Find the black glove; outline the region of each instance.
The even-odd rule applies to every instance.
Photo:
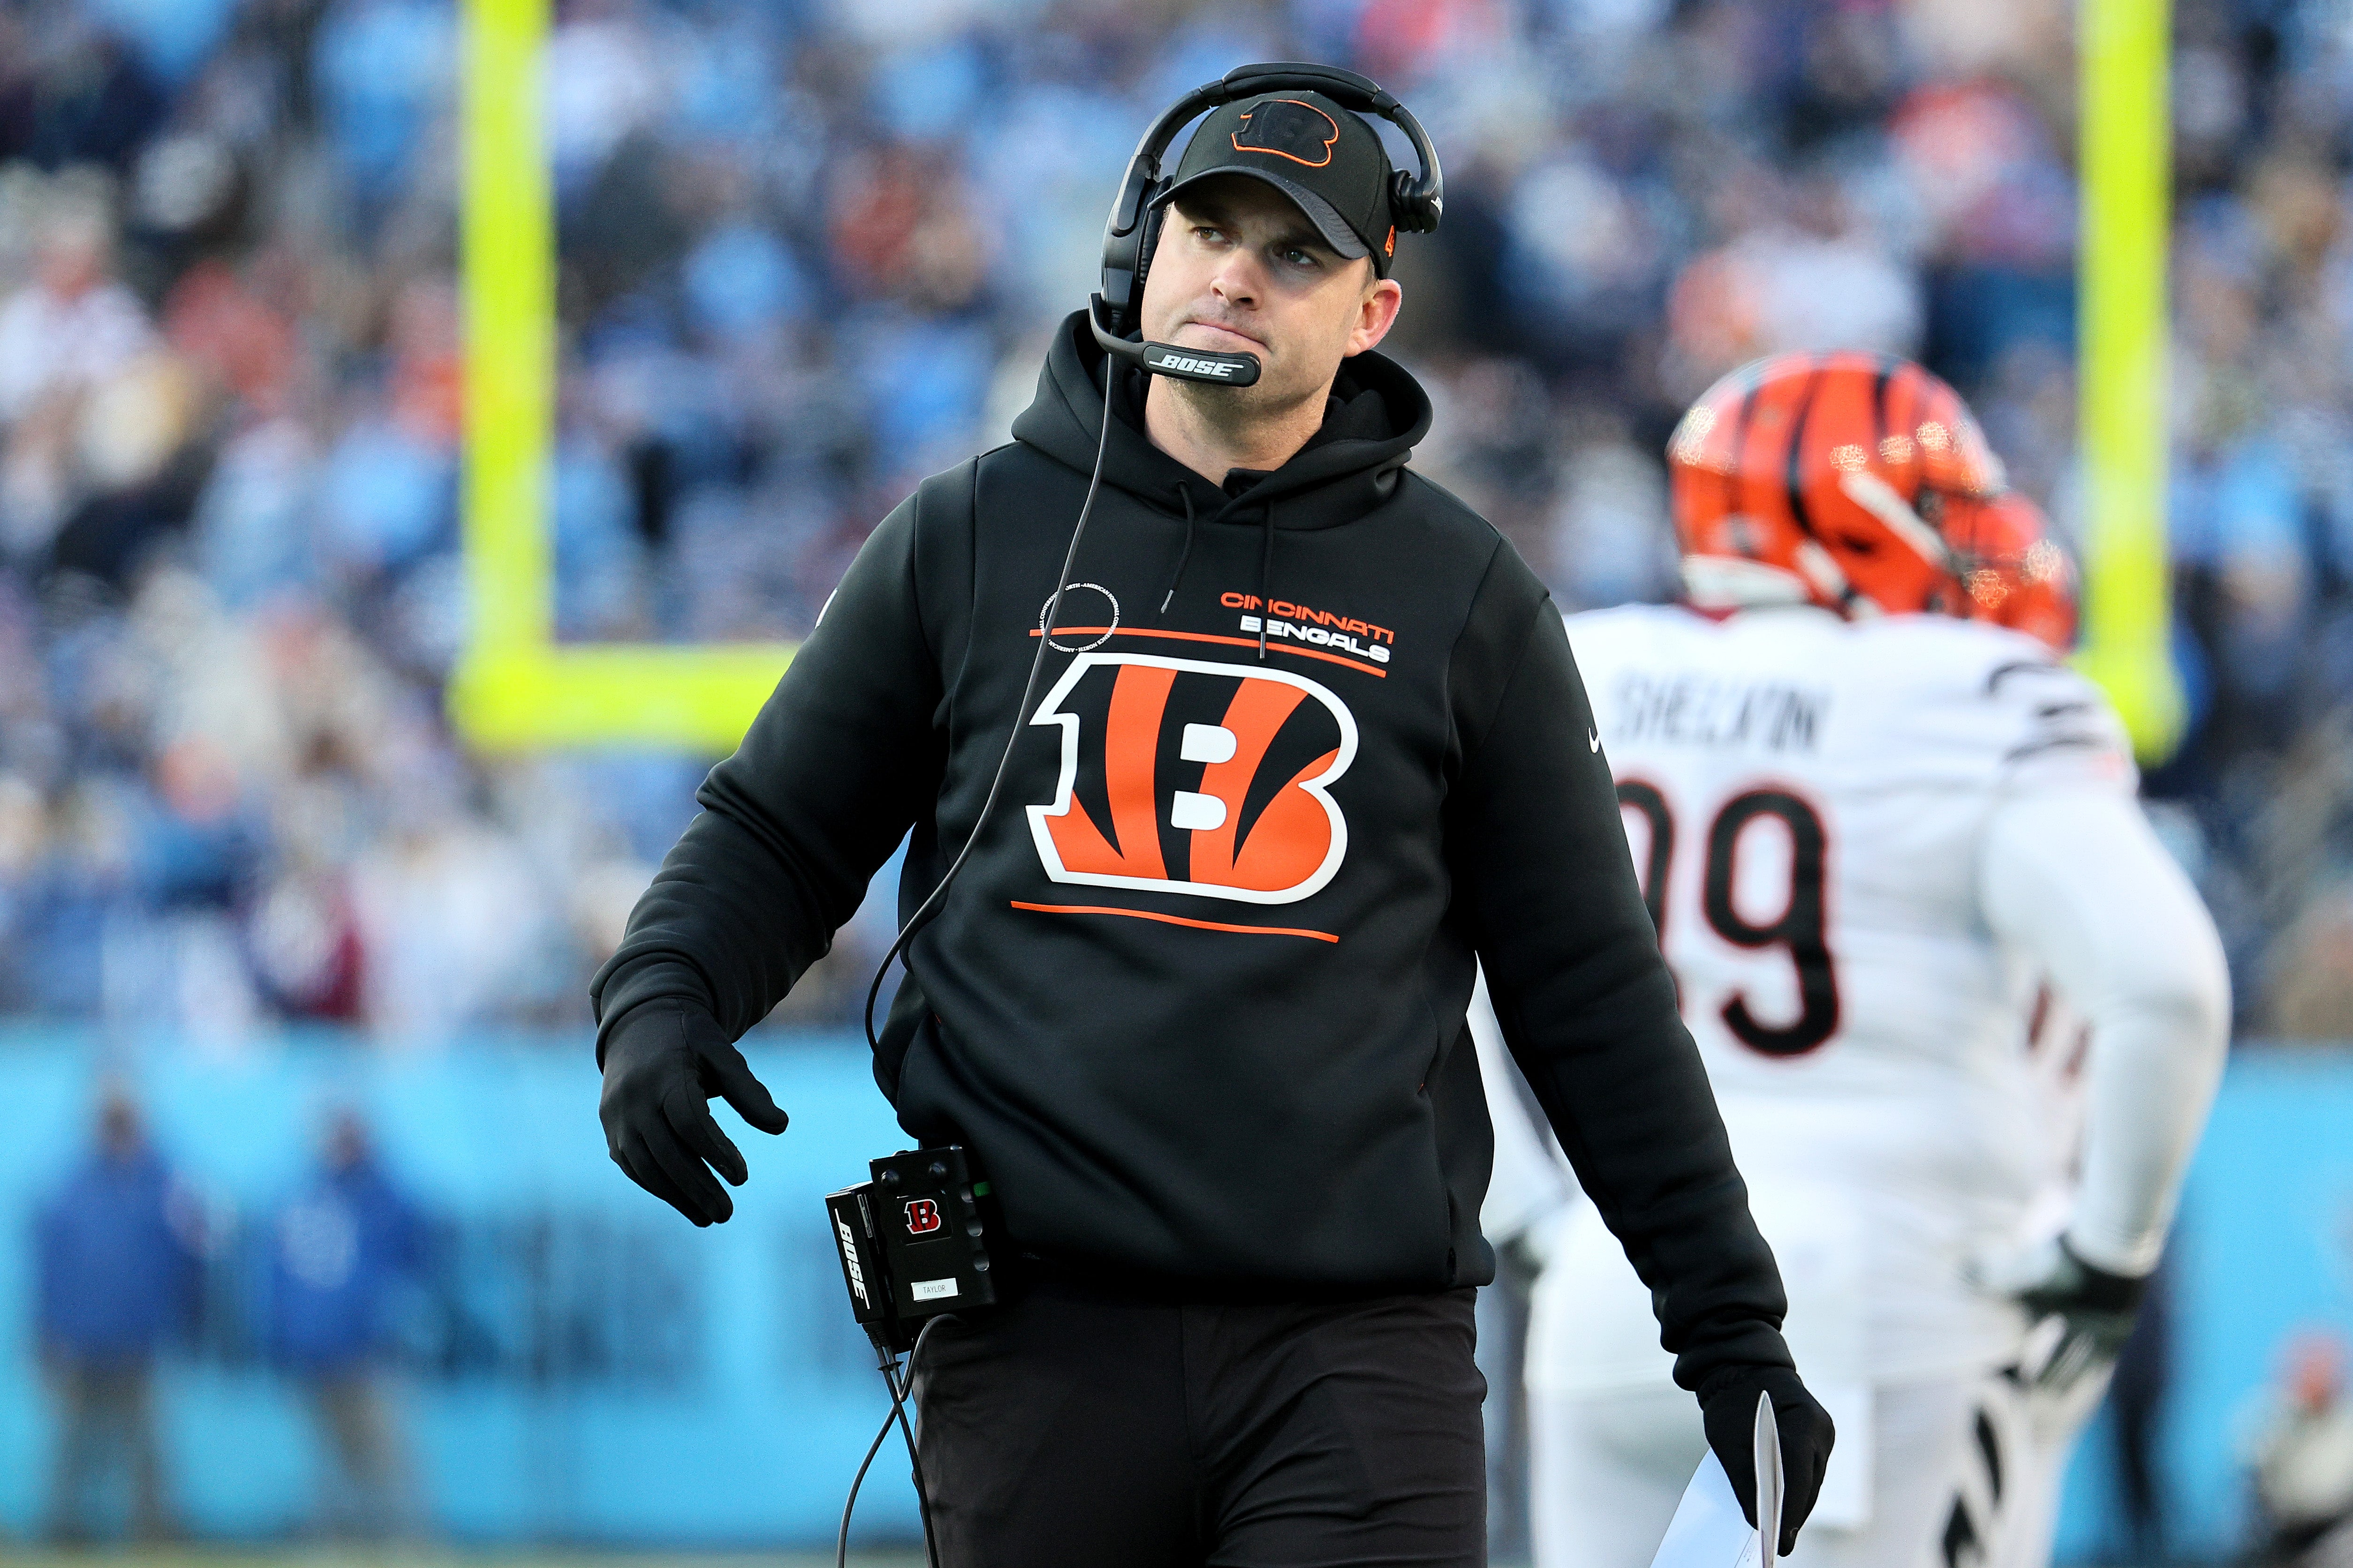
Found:
[[[2063,1237],[2036,1259],[2038,1266],[2031,1277],[2014,1284],[2009,1294],[2037,1321],[2057,1317],[2063,1324],[2057,1344],[2031,1378],[2038,1387],[2063,1391],[2092,1372],[2114,1363],[2128,1338],[2147,1287],[2147,1279],[2113,1274],[2084,1260]]]
[[[1757,1408],[1760,1394],[1770,1393],[1783,1462],[1784,1487],[1779,1553],[1789,1554],[1820,1492],[1835,1435],[1831,1418],[1791,1369],[1766,1365],[1742,1364],[1722,1368],[1708,1376],[1697,1392],[1708,1443],[1724,1468],[1751,1526],[1757,1524],[1757,1483],[1754,1451]]]
[[[703,1008],[678,998],[659,998],[631,1008],[609,1033],[603,1047],[603,1088],[598,1110],[612,1160],[637,1184],[670,1205],[699,1227],[726,1221],[733,1213],[733,1200],[706,1168],[706,1162],[732,1184],[742,1185],[748,1174],[744,1156],[709,1113],[708,1099],[722,1095],[747,1123],[772,1135],[785,1131],[788,1121],[714,1019]]]

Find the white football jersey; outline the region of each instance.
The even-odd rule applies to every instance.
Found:
[[[1793,1300],[1788,1335],[1810,1378],[1869,1384],[1960,1370],[2006,1353],[2023,1326],[2016,1311],[1967,1286],[1967,1263],[2012,1237],[2052,1175],[2052,1127],[2030,1040],[2040,966],[1998,944],[1979,911],[1978,837],[1992,811],[2015,792],[2086,788],[2131,794],[2137,780],[2123,731],[2102,695],[2030,638],[1989,626],[1916,615],[1853,623],[1812,607],[1769,608],[1715,618],[1681,606],[1632,606],[1570,616],[1568,632],[1617,783],[1634,861],[1762,1226],[1780,1258]],[[1623,1384],[1664,1374],[1647,1297],[1612,1242],[1590,1220],[1563,1244],[1559,1309],[1587,1320],[1572,1332],[1556,1325],[1531,1349],[1535,1381],[1566,1388]]]

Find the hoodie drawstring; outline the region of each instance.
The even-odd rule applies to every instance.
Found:
[[[1273,506],[1271,500],[1266,503],[1263,522],[1262,545],[1257,595],[1260,602],[1258,658],[1263,663],[1267,651],[1267,625],[1270,610],[1268,596],[1275,534]]]
[[[1196,518],[1190,486],[1180,484],[1176,488],[1182,502],[1186,519],[1186,535],[1176,567],[1157,614],[1165,615],[1181,581],[1195,540]]]
[[[1266,602],[1271,575],[1275,532],[1273,504],[1271,500],[1263,504],[1262,540],[1258,585],[1260,616],[1258,658],[1263,662],[1267,654]],[[1197,536],[1198,520],[1190,486],[1176,486],[1186,517],[1186,533],[1172,576],[1156,614],[1165,616],[1181,582]]]

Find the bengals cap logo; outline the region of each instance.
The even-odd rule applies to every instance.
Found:
[[[1235,150],[1272,154],[1312,167],[1324,167],[1332,162],[1334,146],[1340,134],[1340,126],[1327,113],[1300,100],[1261,100],[1241,116],[1241,125],[1229,138]]]
[[[1029,721],[1062,730],[1060,771],[1053,804],[1027,806],[1032,835],[1047,874],[1054,882],[1184,893],[1257,904],[1282,904],[1306,899],[1328,884],[1345,857],[1346,821],[1327,790],[1349,767],[1359,742],[1352,713],[1324,687],[1295,674],[1145,655],[1085,653],[1072,662]]]

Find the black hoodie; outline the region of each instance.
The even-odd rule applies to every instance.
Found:
[[[1319,437],[1277,470],[1209,484],[1145,438],[1136,381],[1117,375],[1103,484],[998,808],[938,916],[917,937],[874,1070],[911,1137],[975,1150],[1020,1248],[1047,1261],[1175,1295],[1432,1292],[1493,1277],[1478,1219],[1493,1145],[1465,1012],[1481,957],[1507,1039],[1590,1193],[1651,1289],[1686,1387],[1721,1363],[1788,1363],[1778,1330],[1785,1302],[1638,891],[1611,781],[1558,614],[1539,581],[1487,522],[1404,466],[1431,418],[1427,396],[1395,363],[1370,353],[1345,362]],[[762,1019],[857,908],[871,876],[913,827],[900,903],[912,913],[971,832],[1008,734],[1103,428],[1104,368],[1080,314],[1065,321],[1012,442],[927,482],[876,529],[733,757],[721,764],[595,988],[602,1026],[654,997],[689,997],[736,1035]]]

